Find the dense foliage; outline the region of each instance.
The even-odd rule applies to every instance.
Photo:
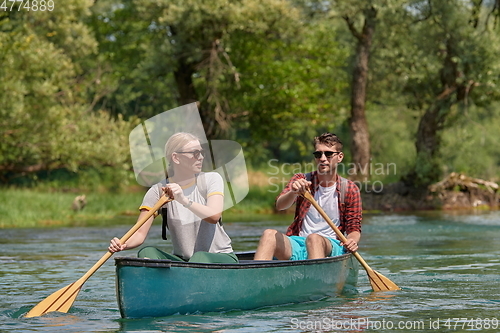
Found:
[[[243,144],[249,164],[261,167],[276,158],[280,163],[311,162],[311,137],[323,131],[337,132],[345,140],[346,164],[354,159],[348,123],[352,116],[350,106],[359,50],[357,35],[369,19],[375,28],[370,45],[366,93],[363,97],[373,170],[370,178],[393,181],[403,178],[417,187],[437,181],[446,172],[456,171],[491,179],[498,178],[500,149],[495,144],[499,112],[500,48],[497,1],[427,0],[380,0],[376,1],[196,0],[67,0],[56,2],[53,11],[0,10],[0,182],[8,184],[22,177],[39,177],[44,172],[63,169],[76,174],[84,169],[103,170],[112,166],[118,180],[130,172],[128,133],[139,121],[186,103],[197,100],[207,134],[213,138],[231,138]],[[395,171],[376,172],[378,165],[396,165]]]
[[[118,174],[126,166],[128,150],[126,137],[131,127],[131,123],[124,122],[121,117],[112,118],[105,110],[92,110],[87,90],[93,85],[97,84],[94,79],[94,57],[99,47],[91,30],[84,22],[90,14],[88,1],[73,0],[57,3],[57,9],[52,11],[24,12],[0,12],[0,38],[2,66],[0,73],[0,131],[2,139],[0,143],[0,178],[5,182],[21,175],[62,168],[77,172],[81,167],[94,167],[115,166]]]

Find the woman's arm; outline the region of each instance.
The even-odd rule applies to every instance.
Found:
[[[194,202],[187,208],[207,222],[215,224],[219,221],[222,215],[223,206],[224,202],[224,195],[216,194],[208,197],[206,206],[196,202]],[[189,205],[189,199],[188,202]]]
[[[207,204],[205,205],[192,201],[184,195],[182,188],[176,183],[170,183],[172,184],[167,184],[164,190],[167,196],[173,197],[177,201],[185,207],[193,212],[193,213],[207,222],[214,224],[218,222],[222,214],[224,201],[224,198],[222,194],[218,194],[210,195],[207,199]]]
[[[127,241],[125,244],[121,244],[120,240],[116,237],[111,240],[108,249],[111,253],[122,251],[128,249],[132,249],[137,247],[143,244],[154,220],[154,216],[151,216]],[[145,215],[149,212],[144,209],[142,209],[138,218],[138,222]]]

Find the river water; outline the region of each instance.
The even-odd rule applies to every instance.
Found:
[[[401,292],[372,293],[365,271],[361,268],[357,293],[334,297],[315,302],[266,308],[250,311],[185,315],[139,320],[121,320],[116,301],[113,258],[109,260],[88,280],[68,313],[50,313],[42,317],[30,318],[23,317],[32,307],[57,290],[77,280],[105,253],[109,238],[123,236],[135,221],[130,218],[123,218],[120,225],[104,227],[42,229],[0,229],[0,332],[284,332],[389,332],[396,331],[421,332],[500,331],[500,211],[471,213],[429,212],[410,214],[368,215],[364,217],[362,244],[359,252],[368,264],[401,287]],[[279,216],[278,219],[246,222],[225,222],[225,229],[231,237],[235,251],[255,250],[261,231],[270,227],[284,231],[290,220],[290,216]],[[146,244],[170,249],[169,243],[161,240],[159,227],[155,226],[158,237],[150,236]],[[131,250],[125,255],[136,255]]]

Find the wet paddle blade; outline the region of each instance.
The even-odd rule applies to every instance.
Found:
[[[60,312],[67,313],[74,302],[80,291],[83,284],[78,281],[55,292],[49,296],[39,303],[28,312],[25,317],[29,318],[43,315],[49,312],[53,312],[55,311]]]
[[[389,279],[387,278],[383,275],[375,271],[370,269],[371,270],[366,270],[372,287],[373,291],[387,291],[402,290],[396,284]]]
[[[59,290],[48,297],[38,304],[31,310],[27,313],[25,317],[31,317],[40,316],[46,313],[56,311],[66,313],[72,305],[84,283],[114,254],[108,251],[98,262],[78,280],[72,284]],[[134,226],[120,239],[120,243],[125,243],[136,231],[166,203],[172,201],[173,199],[163,195],[149,212],[138,220]]]
[[[374,291],[384,291],[401,290],[398,286],[386,277],[370,268],[369,266],[361,256],[358,252],[354,252],[352,253],[363,267],[365,269],[370,280],[371,285]],[[311,203],[330,226],[334,231],[340,240],[345,243],[347,240],[344,235],[331,220],[321,207],[319,205],[311,194],[310,192],[304,192],[303,197]]]

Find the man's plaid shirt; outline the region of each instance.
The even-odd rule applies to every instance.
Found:
[[[344,203],[342,205],[339,198],[339,207],[340,223],[339,230],[345,234],[348,234],[354,231],[362,232],[361,231],[362,209],[361,198],[359,189],[354,182],[348,180],[346,190]],[[294,221],[288,228],[286,234],[287,236],[298,235],[302,227],[303,221],[311,205],[311,203],[301,196],[296,197],[296,207]],[[286,193],[291,191],[291,184],[298,179],[305,179],[306,175],[302,173],[298,173],[293,176],[278,197]],[[311,189],[311,194],[314,195],[319,185],[317,170],[311,173],[311,180],[312,184]],[[336,190],[340,199],[340,180],[338,174],[336,180],[337,185]]]

